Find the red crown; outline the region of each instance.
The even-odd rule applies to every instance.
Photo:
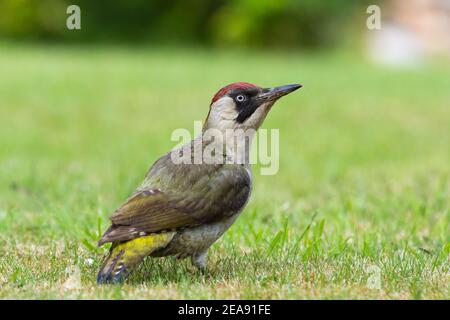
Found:
[[[213,97],[211,103],[212,104],[222,97],[230,91],[236,89],[243,89],[256,88],[260,88],[257,85],[245,82],[237,82],[230,84],[220,89]]]

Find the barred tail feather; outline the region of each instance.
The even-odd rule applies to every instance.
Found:
[[[123,282],[134,268],[147,256],[156,250],[165,247],[170,242],[175,234],[175,232],[164,232],[166,233],[153,234],[124,242],[117,242],[113,243],[108,256],[105,260],[98,274],[97,281],[98,284],[114,284]]]

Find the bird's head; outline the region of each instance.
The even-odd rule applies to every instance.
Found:
[[[228,85],[219,90],[212,99],[208,116],[205,122],[204,129],[217,129],[221,130],[234,129],[258,129],[262,123],[273,104],[280,98],[302,87],[302,85],[296,84],[282,86],[270,88],[262,88],[256,85],[244,82],[237,82]]]

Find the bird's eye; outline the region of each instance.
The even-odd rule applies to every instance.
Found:
[[[246,96],[241,94],[241,95],[236,96],[236,101],[238,102],[242,102],[246,100]]]

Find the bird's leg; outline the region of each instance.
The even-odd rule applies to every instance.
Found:
[[[206,270],[206,263],[207,251],[203,251],[203,252],[193,254],[191,257],[192,264],[202,272],[205,272]]]

